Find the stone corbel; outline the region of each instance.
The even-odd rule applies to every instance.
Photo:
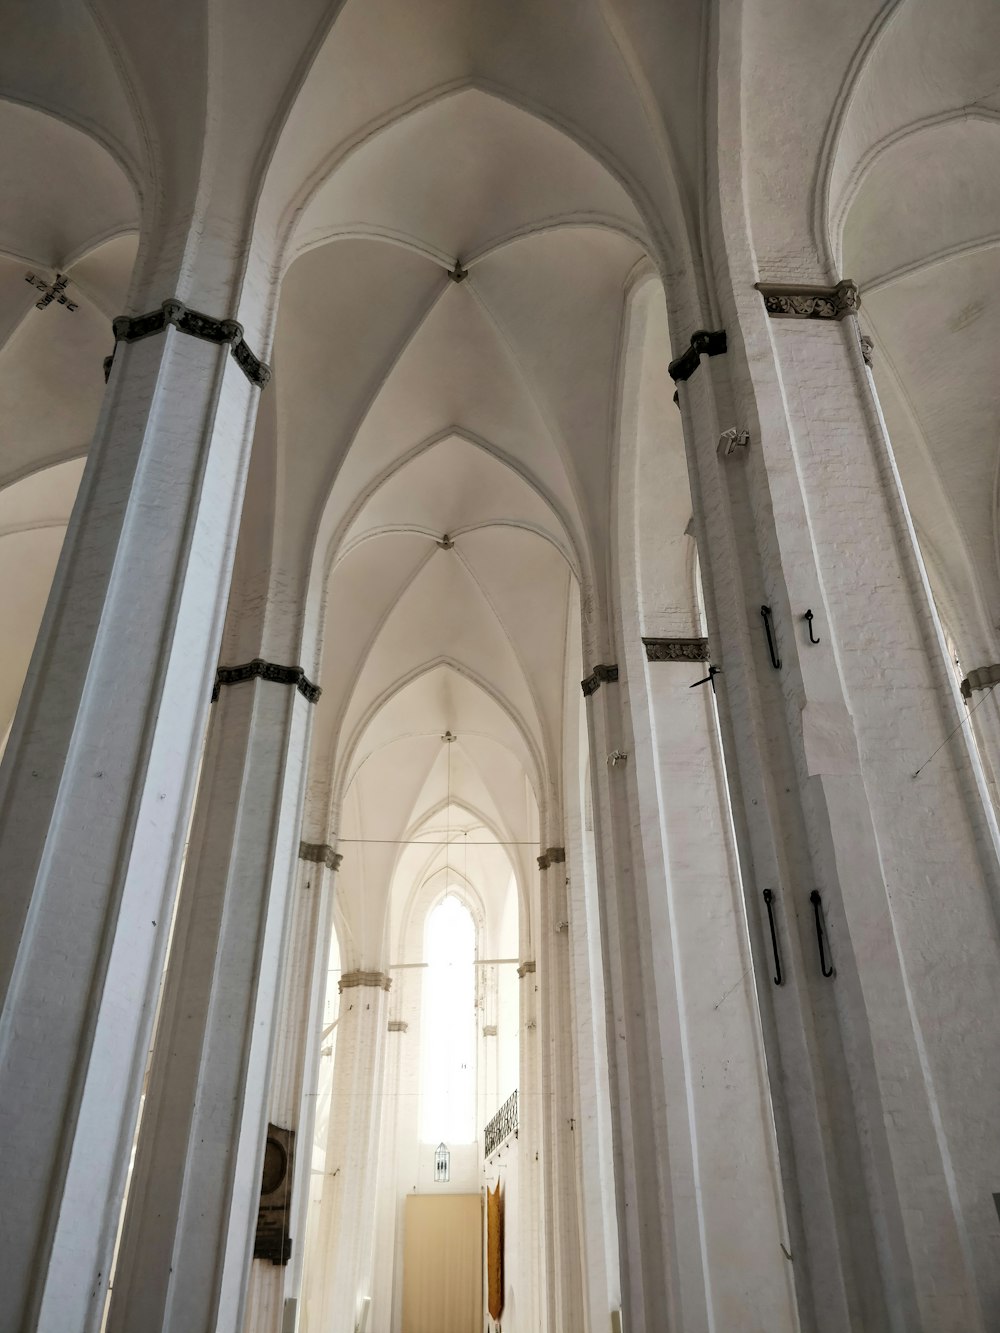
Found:
[[[552,865],[564,863],[566,859],[565,849],[561,847],[550,847],[537,857],[537,861],[539,870],[543,871],[547,869]]]
[[[708,638],[702,637],[662,638],[643,637],[642,642],[646,651],[647,660],[651,662],[707,662],[709,658]]]
[[[968,701],[974,691],[984,690],[1000,683],[1000,664],[993,664],[970,671],[960,684],[961,692],[964,699]]]
[[[325,865],[329,869],[335,871],[340,868],[343,858],[342,854],[338,853],[328,844],[317,844],[300,841],[298,854],[299,858],[306,861]]]
[[[799,284],[756,283],[755,287],[761,293],[767,314],[774,318],[789,318],[839,321],[848,315],[857,313],[860,303],[858,288],[853,281],[848,279],[831,286],[822,286]]]

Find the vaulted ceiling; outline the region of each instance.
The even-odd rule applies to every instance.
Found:
[[[995,660],[1000,587],[997,559],[997,262],[1000,215],[995,4],[864,0],[832,10],[823,0],[746,0],[741,9],[744,67],[704,71],[706,6],[607,0],[567,8],[563,0],[353,0],[336,7],[308,0],[278,23],[268,6],[197,0],[137,14],[124,0],[38,1],[11,25],[0,56],[0,497],[0,738],[16,701],[80,469],[102,398],[110,318],[126,308],[140,227],[148,257],[157,230],[206,158],[216,201],[241,173],[260,173],[255,235],[283,275],[270,355],[276,373],[260,418],[276,461],[261,548],[282,586],[312,590],[302,661],[322,684],[311,759],[310,796],[346,840],[345,885],[355,884],[371,951],[380,948],[393,877],[436,873],[433,858],[404,849],[453,821],[507,846],[498,854],[526,880],[540,816],[558,803],[562,749],[571,711],[567,660],[600,661],[611,640],[608,598],[628,297],[655,272],[680,272],[685,246],[702,228],[705,79],[740,80],[750,229],[762,265],[830,265],[860,282],[884,409],[935,585],[967,653]],[[655,630],[680,630],[690,608],[685,495],[638,495],[636,512],[662,519],[663,563],[648,549],[643,575],[656,595]],[[660,295],[644,336],[645,439],[680,449],[664,370],[671,343]],[[25,273],[68,274],[75,312],[56,302],[39,311]],[[179,51],[197,98],[164,75]]]

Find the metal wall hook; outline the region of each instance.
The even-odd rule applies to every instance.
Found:
[[[775,985],[782,985],[782,976],[776,931],[772,905],[774,898],[773,890],[765,889],[763,895],[767,910],[774,960],[775,972],[773,980]]]
[[[817,890],[813,890],[810,895],[810,901],[814,908],[816,930],[822,975],[827,978],[834,976],[834,969],[832,963],[827,968],[825,942],[825,932],[821,910],[822,906],[821,895]]]
[[[804,613],[804,618],[807,623],[810,643],[815,644],[820,644],[819,638],[814,635],[813,628],[814,612],[810,609]]]
[[[781,667],[781,661],[777,654],[772,627],[772,611],[768,605],[761,605],[760,613],[764,623],[766,634],[769,654],[772,666],[778,671]]]
[[[708,675],[698,681],[693,683],[689,688],[694,688],[710,682],[714,694],[716,691],[714,677],[722,672],[722,668],[711,664],[708,669]]]

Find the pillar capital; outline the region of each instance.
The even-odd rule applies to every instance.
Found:
[[[371,987],[389,991],[393,980],[385,973],[378,971],[355,970],[342,974],[338,984],[340,993],[348,989],[363,987]]]
[[[534,960],[528,960],[519,965],[517,971],[519,979],[523,979],[527,975],[536,973],[536,964]]]
[[[218,667],[212,694],[212,702],[218,701],[222,685],[231,685],[259,679],[275,683],[293,685],[309,703],[317,703],[321,693],[321,687],[310,682],[301,666],[289,667],[256,658],[235,667]]]
[[[259,388],[265,387],[271,377],[271,370],[251,351],[244,338],[243,326],[235,320],[221,320],[189,308],[175,296],[162,302],[160,309],[140,315],[116,317],[112,322],[116,351],[118,342],[134,342],[164,332],[169,327],[194,337],[221,345],[228,344],[233,358],[251,384]],[[114,351],[104,362],[105,380],[109,378],[115,355]]]

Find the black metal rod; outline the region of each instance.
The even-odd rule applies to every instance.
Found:
[[[761,616],[764,622],[767,640],[769,654],[772,665],[776,670],[781,668],[781,661],[777,654],[774,638],[772,631],[772,615],[771,608],[766,605],[761,605]]]
[[[803,616],[806,621],[808,626],[809,638],[810,643],[819,645],[820,639],[814,635],[813,627],[814,614],[810,608]]]
[[[816,930],[822,975],[828,978],[834,976],[834,969],[832,963],[827,968],[825,944],[825,934],[821,910],[822,904],[821,895],[817,890],[813,890],[810,895],[810,901],[814,908]]]
[[[773,890],[765,889],[762,894],[767,907],[768,919],[774,959],[775,973],[773,980],[775,985],[782,986],[782,976],[774,916],[772,906],[774,897]]]

